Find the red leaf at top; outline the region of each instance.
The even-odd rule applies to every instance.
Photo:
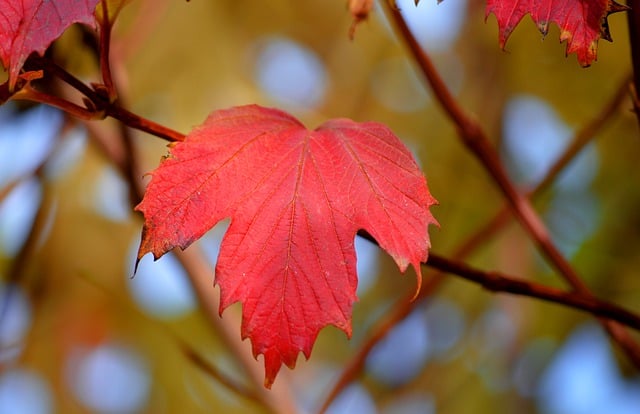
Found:
[[[99,0],[0,0],[0,58],[4,66],[9,72],[9,84],[11,89],[15,85],[19,72],[27,58],[33,51],[43,54],[49,45],[63,33],[65,29],[74,23],[94,24],[93,12]]]
[[[550,22],[557,24],[560,29],[560,41],[567,41],[566,54],[576,53],[579,63],[584,66],[589,66],[597,57],[597,42],[601,38],[611,41],[608,26],[607,18],[611,13],[628,9],[612,0],[487,0],[486,16],[492,13],[496,16],[499,27],[499,37],[500,45],[503,49],[507,40],[514,28],[526,14],[530,14],[540,31],[546,36]]]
[[[436,223],[428,208],[436,202],[428,192],[426,181],[409,152],[387,127],[377,123],[358,123],[345,119],[330,120],[314,131],[307,130],[298,120],[281,111],[254,106],[245,106],[214,112],[182,142],[172,147],[169,155],[153,173],[143,201],[136,207],[146,217],[138,259],[150,251],[157,258],[177,245],[184,249],[223,218],[231,217],[231,223],[223,240],[216,268],[216,282],[221,288],[220,313],[234,301],[243,303],[242,337],[251,339],[254,356],[264,354],[266,372],[265,385],[270,386],[283,363],[293,369],[300,350],[308,358],[319,330],[330,323],[351,335],[351,308],[356,299],[356,258],[353,240],[358,229],[365,229],[393,257],[403,272],[411,263],[420,277],[420,263],[426,260],[429,243],[427,225]]]

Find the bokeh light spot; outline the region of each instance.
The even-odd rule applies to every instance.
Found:
[[[259,41],[256,69],[256,78],[261,88],[273,98],[285,104],[300,106],[308,109],[313,108],[322,103],[326,91],[328,76],[321,60],[312,50],[292,40],[282,37],[269,37]]]
[[[42,196],[42,191],[39,183],[34,177],[18,184],[3,201],[0,205],[0,251],[10,256],[15,255],[23,245],[27,238],[32,227],[32,224],[38,210]]]
[[[413,379],[423,368],[430,354],[431,350],[424,312],[416,311],[403,321],[394,327],[384,339],[377,344],[371,352],[366,362],[367,368],[375,378],[384,383],[393,386],[401,385]]]
[[[25,295],[21,287],[13,285],[7,285],[0,282],[0,363],[15,359],[19,354],[22,349],[24,337],[31,324],[32,314],[31,304]]]
[[[184,270],[173,255],[169,253],[154,262],[152,254],[147,254],[140,260],[135,277],[130,277],[135,265],[139,242],[137,237],[130,247],[128,264],[125,270],[129,289],[136,303],[149,315],[161,319],[172,319],[180,317],[193,310],[196,305],[195,297]]]
[[[48,414],[53,412],[51,391],[49,386],[41,376],[34,372],[22,369],[13,369],[4,372],[0,377],[0,413],[13,414]]]
[[[82,349],[70,357],[67,372],[67,380],[76,397],[87,407],[100,413],[133,413],[138,412],[147,404],[151,382],[150,374],[146,365],[140,356],[132,350],[119,344],[108,343],[89,350]]]

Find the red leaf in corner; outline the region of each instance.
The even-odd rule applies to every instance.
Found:
[[[576,53],[579,63],[584,66],[588,66],[597,58],[597,43],[600,38],[611,40],[608,28],[607,18],[609,14],[628,9],[612,0],[487,0],[486,16],[492,13],[496,16],[499,27],[499,39],[501,47],[504,47],[509,36],[520,21],[526,14],[530,14],[540,31],[546,35],[549,23],[554,22],[560,29],[560,41],[567,41],[566,54]]]
[[[427,225],[436,223],[428,208],[436,202],[428,192],[426,181],[409,152],[388,128],[378,123],[358,123],[345,119],[330,120],[312,132],[297,120],[284,112],[252,105],[214,112],[182,142],[172,147],[169,155],[154,172],[143,201],[136,207],[146,218],[138,258],[151,251],[157,258],[176,246],[185,248],[222,219],[231,216],[231,223],[223,240],[216,268],[216,282],[221,288],[220,312],[237,300],[243,303],[242,336],[251,340],[254,356],[264,354],[266,372],[265,385],[270,386],[283,363],[293,368],[300,350],[308,358],[319,330],[330,324],[341,329],[350,337],[352,304],[356,301],[356,260],[354,238],[358,229],[365,229],[393,257],[403,272],[411,263],[420,277],[420,263],[426,260],[429,243]]]
[[[93,12],[99,0],[0,0],[0,58],[4,66],[9,72],[9,84],[11,88],[15,85],[19,72],[27,58],[33,51],[43,54],[49,45],[63,33],[65,29],[74,23],[94,24]]]

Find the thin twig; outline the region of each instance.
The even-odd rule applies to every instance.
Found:
[[[33,68],[42,69],[46,74],[50,74],[63,81],[75,89],[83,95],[92,101],[99,101],[100,97],[92,88],[70,73],[50,59],[34,54],[30,56],[25,65]]]
[[[619,111],[622,104],[627,97],[628,89],[632,80],[631,74],[625,76],[612,96],[601,109],[599,113],[581,128],[574,136],[571,142],[561,155],[550,168],[545,176],[530,193],[532,195],[544,191],[554,182],[558,175],[593,138],[596,134],[612,116],[617,111]]]
[[[566,291],[519,279],[496,272],[486,272],[475,269],[463,263],[450,260],[438,255],[431,253],[426,265],[444,272],[453,274],[478,284],[490,291],[508,293],[535,298],[588,312],[597,317],[614,320],[624,325],[640,331],[640,316],[616,305],[595,298],[591,295],[586,295],[576,292]]]
[[[222,319],[219,314],[219,291],[214,289],[212,279],[213,271],[210,265],[197,245],[192,245],[186,250],[174,249],[174,254],[185,270],[202,307],[203,312],[229,350],[234,356],[254,384],[262,402],[272,411],[279,414],[294,414],[297,410],[290,385],[286,378],[286,373],[280,373],[278,381],[273,385],[271,390],[264,389],[264,373],[262,368],[252,356],[250,343],[242,340],[239,333],[240,320],[228,310]]]
[[[399,10],[388,4],[388,10],[417,63],[440,104],[452,121],[458,128],[458,134],[464,144],[478,159],[493,179],[506,198],[519,221],[529,233],[549,261],[555,265],[563,276],[575,289],[583,292],[587,290],[586,286],[563,256],[554,245],[544,224],[526,198],[520,194],[509,178],[499,157],[483,130],[476,120],[468,116],[453,96],[444,82],[429,56],[421,47],[411,32]]]
[[[149,324],[154,325],[175,343],[185,357],[198,368],[225,387],[240,396],[260,404],[262,404],[257,392],[248,388],[230,377],[211,363],[194,348],[189,342],[184,339],[169,325],[157,319],[150,318],[131,302],[122,300],[120,297],[100,283],[87,275],[80,273],[81,280],[82,280],[101,292],[121,307],[143,319]]]
[[[553,264],[562,276],[574,290],[586,296],[591,294],[586,284],[582,281],[573,268],[556,247],[552,240],[546,227],[526,197],[519,193],[509,178],[499,156],[476,120],[468,116],[460,106],[448,89],[429,57],[419,44],[408,27],[400,11],[387,2],[383,2],[387,7],[388,13],[396,24],[401,35],[408,45],[414,59],[420,67],[425,78],[431,87],[440,105],[458,128],[459,136],[467,148],[475,155],[503,193],[516,217],[532,238],[539,249],[549,262]],[[636,367],[640,370],[640,347],[624,331],[613,326],[608,322],[602,322],[610,336],[616,340]]]
[[[439,271],[427,277],[422,289],[415,301],[411,301],[409,296],[400,300],[393,306],[391,311],[371,329],[365,341],[358,349],[343,370],[339,378],[333,385],[320,408],[319,413],[326,411],[335,398],[357,377],[364,367],[364,363],[368,355],[375,345],[386,336],[388,332],[415,309],[423,303],[426,298],[430,297],[445,279],[443,272]],[[539,183],[530,192],[528,196],[534,199],[543,193],[587,143],[591,141],[620,108],[626,97],[626,93],[630,80],[628,75],[620,84],[612,96],[594,117],[576,132],[570,144],[549,169]],[[475,231],[457,248],[452,256],[461,261],[479,246],[484,244],[504,228],[511,218],[509,206],[505,205],[479,229]]]
[[[344,369],[338,381],[334,383],[319,412],[324,412],[335,398],[358,376],[364,366],[364,361],[371,350],[395,325],[406,317],[428,297],[445,279],[441,271],[429,276],[418,297],[412,302],[409,297],[399,300],[389,313],[371,329],[366,340]],[[594,117],[576,132],[570,144],[550,168],[540,182],[529,192],[529,196],[534,199],[547,189],[570,162],[597,134],[620,108],[626,97],[631,76],[626,76],[613,95]],[[461,260],[500,231],[510,220],[510,206],[505,205],[479,229],[472,233],[461,246],[456,249],[453,257]]]
[[[352,357],[344,368],[339,378],[333,383],[329,392],[325,397],[317,413],[322,414],[327,411],[330,406],[333,402],[350,383],[361,373],[365,366],[366,359],[372,350],[399,322],[403,320],[422,302],[424,298],[431,296],[440,286],[444,278],[442,273],[427,277],[426,276],[418,296],[412,301],[414,293],[398,301],[396,305],[370,330],[366,340],[358,348],[356,354]]]

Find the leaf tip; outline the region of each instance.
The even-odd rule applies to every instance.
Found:
[[[135,261],[133,272],[131,276],[130,275],[130,279],[132,279],[134,278],[136,274],[141,260],[144,255],[139,252]]]
[[[279,372],[283,362],[292,368],[295,366],[295,359],[292,364],[282,360],[281,356],[276,350],[272,349],[273,350],[266,350],[263,354],[265,365],[265,370],[264,387],[270,390]]]
[[[139,265],[143,257],[148,253],[150,253],[151,252],[145,249],[144,248],[144,228],[143,230],[143,234],[138,251],[135,262],[134,266],[133,273],[130,278],[133,279],[138,271]],[[157,258],[154,253],[154,260],[157,260]]]
[[[130,279],[133,279],[135,276],[137,272],[140,261],[140,258],[137,258],[135,262],[133,272],[130,277]]]
[[[608,3],[606,16],[607,17],[611,14],[619,12],[630,11],[631,7],[627,5],[620,4],[615,1],[612,1]]]
[[[537,24],[538,29],[543,36],[543,40],[547,35],[549,30],[549,22],[544,20],[540,20]]]
[[[270,390],[272,387],[275,378],[271,378],[265,375],[264,384],[264,386],[265,388]]]

